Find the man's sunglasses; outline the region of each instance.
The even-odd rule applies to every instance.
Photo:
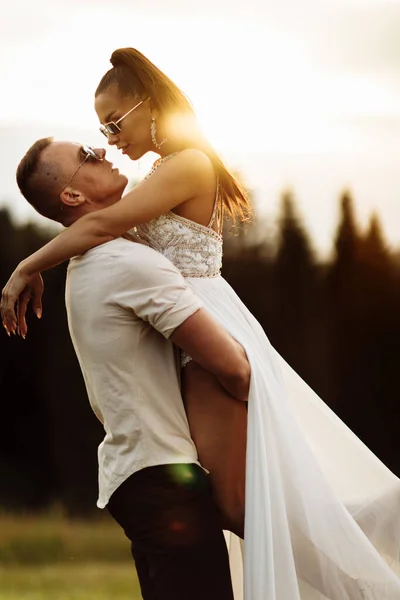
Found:
[[[132,108],[125,114],[119,119],[115,122],[112,121],[101,125],[99,128],[101,132],[108,138],[111,135],[117,135],[122,131],[118,124],[137,108],[147,100],[150,98],[145,98],[147,99],[142,100]]]
[[[89,159],[92,159],[101,162],[105,159],[99,155],[93,148],[87,145],[81,146],[80,152],[83,158],[79,165],[63,188],[61,194],[71,182],[85,162]]]

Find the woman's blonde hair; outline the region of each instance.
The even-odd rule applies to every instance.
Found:
[[[234,221],[243,221],[248,219],[251,209],[248,195],[238,180],[229,172],[216,152],[199,129],[193,108],[189,100],[181,90],[159,69],[142,54],[138,50],[131,48],[122,48],[114,51],[110,60],[112,67],[102,78],[95,92],[95,97],[111,88],[116,86],[121,96],[131,96],[143,99],[150,97],[153,107],[158,110],[161,120],[166,127],[170,124],[171,131],[181,121],[183,130],[178,134],[183,147],[197,148],[205,153],[211,161],[218,177],[220,194],[225,210]]]

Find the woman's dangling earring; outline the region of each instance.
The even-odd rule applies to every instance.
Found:
[[[161,142],[157,142],[156,134],[157,132],[156,120],[154,116],[152,116],[151,119],[150,132],[153,145],[158,149],[160,149],[163,144],[167,142],[167,138],[164,138]]]

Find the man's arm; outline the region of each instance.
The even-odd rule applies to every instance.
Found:
[[[196,362],[216,376],[225,389],[236,398],[240,400],[247,400],[250,376],[250,369],[244,349],[229,335],[227,331],[204,310],[199,300],[188,286],[180,273],[166,257],[145,246],[127,243],[118,248],[110,281],[117,302],[122,306],[134,311],[137,316],[150,324],[165,337],[170,339],[189,354]]]
[[[250,381],[250,366],[245,352],[242,346],[217,322],[203,309],[199,309],[174,330],[170,337],[171,341],[190,355],[201,366],[215,375],[223,387],[238,400],[247,401],[248,397]]]

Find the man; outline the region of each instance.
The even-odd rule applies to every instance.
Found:
[[[198,462],[196,449],[191,439],[180,393],[173,342],[192,356],[195,361],[215,375],[226,389],[239,400],[247,399],[249,380],[249,366],[243,349],[204,311],[178,271],[166,258],[137,241],[120,238],[88,251],[70,262],[67,278],[66,301],[70,332],[81,367],[93,411],[103,424],[106,435],[99,448],[99,508],[107,506],[130,540],[144,600],[169,600],[204,599],[233,600],[226,546],[221,528],[219,514],[213,502],[208,477]],[[121,197],[128,180],[105,159],[105,150],[46,139],[38,140],[28,151],[17,169],[17,181],[23,195],[40,213],[67,226],[84,215],[117,202]]]

